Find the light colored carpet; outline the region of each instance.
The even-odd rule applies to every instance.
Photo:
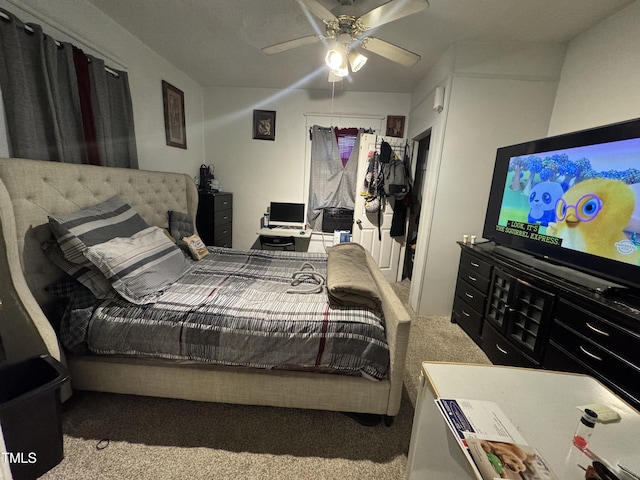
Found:
[[[101,479],[190,479],[234,479],[404,479],[421,361],[434,360],[471,363],[490,363],[480,349],[447,317],[414,316],[410,340],[404,391],[401,409],[392,426],[363,427],[341,413],[318,411],[206,403],[79,391],[65,406],[63,416],[65,459],[41,478],[48,480]],[[392,285],[405,304],[408,298],[409,284],[405,281]]]
[[[484,353],[466,334],[457,324],[451,323],[450,316],[424,316],[416,315],[411,308],[407,307],[412,317],[412,322],[405,377],[405,388],[413,405],[415,405],[422,361],[436,361],[479,364],[492,364]],[[408,305],[410,282],[406,279],[401,282],[393,283],[392,287],[404,304]]]

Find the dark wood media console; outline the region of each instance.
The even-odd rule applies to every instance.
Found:
[[[451,321],[459,325],[483,350],[494,364],[500,364],[589,374],[600,381],[636,408],[640,410],[640,298],[614,284],[558,265],[550,265],[548,269],[544,262],[524,254],[517,254],[515,258],[504,257],[492,242],[473,245],[460,243],[461,256]],[[603,292],[601,286],[608,289]]]

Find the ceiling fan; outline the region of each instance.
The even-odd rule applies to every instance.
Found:
[[[336,0],[340,6],[330,10],[316,0],[294,0],[306,11],[322,20],[325,26],[325,35],[318,34],[295,39],[262,48],[263,52],[270,55],[280,53],[295,48],[328,40],[332,41],[325,60],[330,69],[330,82],[338,79],[331,80],[332,75],[342,78],[348,74],[348,63],[354,72],[360,69],[366,61],[366,57],[355,50],[358,46],[403,66],[410,67],[416,64],[421,57],[415,53],[375,37],[362,35],[367,31],[380,26],[421,11],[428,7],[428,0],[391,0],[357,17],[353,13],[355,0]]]

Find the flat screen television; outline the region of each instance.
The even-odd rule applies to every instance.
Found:
[[[305,224],[305,215],[304,217],[305,204],[301,203],[271,202],[269,212],[269,226],[274,227],[292,227],[303,228]]]
[[[527,142],[498,149],[483,232],[484,237],[503,247],[532,255],[550,265],[557,264],[600,278],[607,279],[622,287],[640,288],[640,118],[605,126]]]

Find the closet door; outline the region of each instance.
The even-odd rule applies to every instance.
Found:
[[[392,221],[394,200],[386,198],[383,202],[383,209],[380,216],[380,237],[378,229],[378,213],[367,213],[364,206],[364,197],[359,193],[363,188],[368,162],[369,152],[379,150],[380,143],[383,139],[390,144],[393,150],[401,159],[404,154],[406,139],[390,137],[382,137],[371,134],[362,134],[360,141],[360,149],[358,159],[358,165],[357,188],[354,211],[354,223],[352,235],[352,241],[361,245],[369,251],[377,262],[386,279],[391,282],[397,281],[400,259],[404,257],[405,237],[391,237],[389,233]]]

